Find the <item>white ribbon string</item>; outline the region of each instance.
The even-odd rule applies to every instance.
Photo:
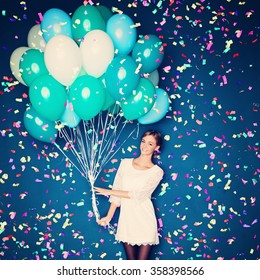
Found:
[[[132,131],[120,143],[119,139],[128,122],[126,120],[122,121],[122,113],[120,112],[115,115],[108,112],[106,115],[100,113],[95,117],[88,121],[82,120],[82,125],[79,124],[76,128],[72,128],[66,127],[60,123],[57,123],[60,138],[64,139],[65,143],[64,147],[62,149],[55,141],[54,144],[70,162],[80,173],[83,176],[87,179],[90,185],[92,194],[92,208],[97,222],[100,220],[100,214],[98,208],[98,202],[96,197],[94,188],[95,182],[106,164],[110,161],[132,135],[136,130],[138,136],[139,130],[139,125],[130,124],[134,126]],[[106,226],[112,234],[115,234],[115,229],[110,223]],[[73,159],[72,158],[76,159],[76,163]]]

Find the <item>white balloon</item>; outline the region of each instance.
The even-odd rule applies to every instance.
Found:
[[[25,82],[23,80],[21,76],[20,67],[19,68],[21,58],[24,53],[28,50],[29,50],[29,47],[19,47],[13,51],[10,58],[10,68],[12,72],[12,73],[17,80],[24,85],[27,86]]]
[[[46,44],[46,43],[43,37],[42,38],[42,33],[40,24],[35,24],[30,30],[27,37],[27,42],[29,47],[38,49],[42,51],[44,51]]]
[[[71,85],[77,77],[81,69],[82,64],[81,59],[82,61],[80,50],[78,46],[74,40],[64,35],[58,35],[51,38],[46,45],[44,55],[45,63],[47,68],[50,73],[57,81],[66,86]]]
[[[80,45],[81,52],[83,61],[83,66],[85,70],[88,74],[97,78],[103,75],[114,56],[114,46],[112,40],[109,35],[105,32],[101,30],[96,29],[89,32],[85,35]]]

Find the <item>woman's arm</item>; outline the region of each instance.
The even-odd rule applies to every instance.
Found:
[[[130,198],[128,195],[128,191],[117,190],[113,190],[102,188],[94,187],[94,189],[97,193],[105,196],[109,196],[111,195],[116,196],[122,198]],[[102,218],[98,221],[98,224],[102,226],[105,226],[110,223],[111,220],[118,206],[118,205],[113,202],[111,202],[110,207],[106,216]]]
[[[112,196],[110,195],[116,196],[122,198],[130,198],[129,193],[128,191],[116,190],[107,189],[103,188],[94,187],[94,190],[99,194],[106,196]]]
[[[107,215],[99,220],[98,219],[98,224],[102,226],[105,226],[110,223],[111,219],[112,219],[117,208],[117,205],[116,204],[112,202],[110,205],[110,207],[107,213]]]

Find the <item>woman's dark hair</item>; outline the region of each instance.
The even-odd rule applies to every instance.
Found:
[[[162,147],[162,140],[163,142],[162,136],[160,132],[155,130],[147,130],[147,131],[143,133],[142,138],[144,138],[146,136],[150,135],[154,137],[156,141],[156,144],[161,147],[160,148]]]

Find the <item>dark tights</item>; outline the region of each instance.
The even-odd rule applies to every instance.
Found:
[[[151,248],[151,246],[149,245],[140,245],[142,246],[134,245],[134,246],[127,243],[123,243],[126,254],[128,260],[147,260],[149,257],[150,252]]]

